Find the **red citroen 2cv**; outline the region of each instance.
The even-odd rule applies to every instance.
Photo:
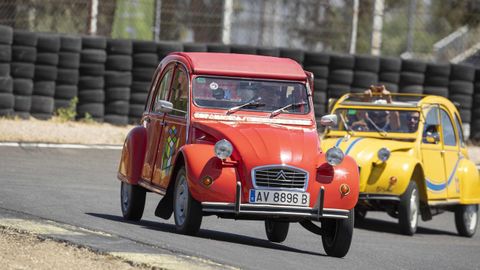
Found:
[[[267,238],[275,243],[286,240],[290,222],[298,222],[309,231],[322,236],[322,242],[327,255],[342,257],[348,252],[351,243],[353,228],[353,209],[358,200],[359,180],[358,165],[337,147],[322,151],[317,132],[312,100],[313,76],[292,59],[252,55],[209,53],[172,53],[161,61],[153,78],[141,124],[130,131],[124,143],[118,175],[121,182],[121,207],[124,218],[128,220],[140,220],[143,214],[146,192],[151,191],[163,195],[154,214],[168,220],[173,213],[177,232],[194,235],[199,231],[203,216],[216,215],[222,218],[264,220]],[[326,115],[319,121],[326,126],[336,123],[336,115]]]

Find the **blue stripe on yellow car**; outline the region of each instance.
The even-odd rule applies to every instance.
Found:
[[[452,171],[449,176],[448,181],[447,179],[446,183],[438,184],[433,183],[430,179],[426,179],[427,188],[430,190],[435,191],[441,191],[445,189],[449,186],[452,181],[460,161],[463,158],[459,158],[456,163]]]
[[[345,152],[346,155],[350,154],[349,153],[357,143],[363,139],[364,138],[358,138],[354,140],[348,147]]]
[[[343,139],[343,137],[342,137],[338,139],[335,145],[335,147],[339,147],[339,146],[341,143]]]

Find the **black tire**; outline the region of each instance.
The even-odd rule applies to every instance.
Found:
[[[106,72],[104,77],[105,79],[105,83],[106,87],[129,87],[132,83],[132,76],[131,72],[108,71],[106,71]]]
[[[35,95],[49,97],[53,97],[55,94],[55,81],[35,81],[34,83],[33,94]]]
[[[55,112],[60,108],[68,108],[70,105],[70,100],[62,99],[55,99],[54,102],[54,112]]]
[[[82,49],[94,49],[105,50],[107,45],[107,42],[105,37],[93,36],[83,36],[82,39]]]
[[[107,41],[107,45],[106,50],[108,54],[115,55],[131,55],[133,51],[133,47],[132,42],[131,40],[123,39],[108,39]]]
[[[447,87],[431,86],[424,86],[424,90],[423,92],[424,94],[441,96],[446,97],[448,97],[448,89]]]
[[[108,55],[107,58],[106,64],[106,68],[107,70],[120,71],[131,71],[132,69],[132,57],[129,55]]]
[[[31,63],[12,62],[11,65],[11,72],[12,77],[17,78],[33,79],[34,77],[35,69],[35,65]],[[0,76],[4,76],[6,75],[2,75],[2,64],[0,64]],[[9,67],[10,65],[6,65]]]
[[[186,52],[207,52],[207,45],[202,43],[184,43],[183,46],[183,50]]]
[[[447,64],[433,63],[428,63],[427,65],[425,75],[426,73],[426,77],[443,77],[447,79],[449,78],[450,72],[451,69],[450,64],[446,63]]]
[[[12,78],[8,76],[9,77],[0,77],[0,93],[12,93],[13,91],[13,80]]]
[[[110,87],[105,89],[105,99],[107,102],[118,101],[129,101],[130,99],[130,88],[128,87]]]
[[[129,110],[129,102],[127,101],[112,101],[114,102],[110,102],[105,105],[105,114],[109,114],[120,115],[128,116]]]
[[[80,66],[80,54],[75,52],[60,52],[59,55],[59,61],[58,66],[59,68],[78,69]]]
[[[32,100],[31,96],[29,96],[15,95],[14,107],[14,111],[17,112],[30,112],[31,108]]]
[[[474,91],[474,86],[472,82],[464,81],[450,81],[448,88],[449,88],[449,93],[452,94],[458,94],[469,95],[469,96],[473,95]]]
[[[37,56],[37,52],[35,47],[22,46],[18,46],[14,45],[13,47],[12,45],[12,61],[17,62],[21,62],[34,63],[36,60]]]
[[[77,36],[67,35],[64,35],[60,36],[60,51],[63,52],[69,52],[78,53],[81,51],[82,45],[82,40],[81,38]]]
[[[398,84],[389,82],[381,81],[379,81],[378,84],[380,85],[384,85],[386,89],[392,93],[397,93],[399,90]]]
[[[50,115],[53,113],[54,105],[54,98],[52,97],[48,97],[42,96],[32,95],[32,100],[31,111],[32,115],[33,113]]]
[[[21,46],[36,47],[38,38],[36,33],[23,30],[14,30],[13,35],[13,44],[16,45]]]
[[[115,125],[127,125],[129,120],[128,116],[120,115],[116,115],[108,114],[104,116],[104,122],[109,123]]]
[[[355,60],[353,56],[354,55],[331,55],[330,57],[330,61],[329,66],[331,70],[340,69],[353,70],[354,68],[354,64]]]
[[[0,25],[0,44],[12,44],[13,40],[13,30],[11,27],[3,25]]]
[[[317,118],[322,116],[326,114],[326,106],[323,104],[314,104],[314,111],[315,115]]]
[[[36,64],[46,65],[53,66],[57,66],[59,61],[59,57],[58,53],[52,53],[40,52],[42,53],[37,53]]]
[[[159,62],[156,54],[146,53],[140,53],[138,54],[134,54],[133,57],[133,63],[136,68],[139,67],[149,67],[147,68],[156,67],[159,63]]]
[[[425,78],[424,85],[442,87],[448,87],[449,85],[449,79],[448,77],[434,76],[428,76],[428,74]]]
[[[400,84],[401,86],[414,85],[423,85],[424,81],[424,75],[420,73],[406,72],[401,72],[400,75]]]
[[[418,221],[420,206],[419,194],[416,182],[412,181],[411,180],[404,194],[400,197],[400,201],[398,206],[398,210],[399,228],[401,233],[405,235],[411,235],[415,234],[418,225]]]
[[[157,54],[160,61],[162,59],[170,53],[173,52],[181,52],[184,50],[183,45],[182,43],[178,42],[161,42],[157,43]],[[224,45],[227,46],[229,45]]]
[[[69,69],[59,68],[58,71],[57,78],[56,82],[59,84],[73,85],[77,85],[79,80],[79,71],[76,69]]]
[[[13,109],[0,109],[0,116],[13,116],[15,114]]]
[[[69,100],[77,96],[78,92],[78,87],[75,85],[56,85],[55,92],[55,98],[58,99],[64,99]]]
[[[287,58],[289,58],[295,61],[301,65],[303,64],[305,55],[304,56],[304,51],[299,49],[295,49],[281,48],[280,51],[280,57]]]
[[[257,47],[246,45],[231,45],[231,53],[244,54],[256,54],[257,49],[255,48]]]
[[[277,221],[269,219],[266,219],[264,222],[265,226],[265,230],[268,240],[272,242],[279,243],[284,242],[288,234],[289,226],[290,222],[285,222]]]
[[[449,97],[450,100],[459,104],[459,107],[462,109],[471,109],[472,107],[472,96],[468,95],[456,94],[450,94]]]
[[[143,104],[134,104],[130,103],[129,108],[129,116],[133,118],[138,119],[143,115],[145,109],[145,105]]]
[[[400,58],[390,57],[380,57],[380,73],[389,72],[399,73],[401,69],[402,62]]]
[[[315,105],[325,105],[327,101],[327,97],[326,92],[314,92],[313,99]]]
[[[87,103],[103,103],[105,100],[105,92],[101,89],[93,89],[91,90],[82,90],[78,91],[79,104],[80,103],[84,104]]]
[[[57,78],[57,67],[53,66],[45,65],[35,65],[35,77],[34,75],[35,80],[40,80],[55,81]]]
[[[38,34],[37,48],[37,52],[45,52],[58,53],[60,49],[60,40],[59,36],[52,34],[40,34],[39,36]]]
[[[470,123],[472,118],[472,111],[469,109],[461,109],[459,110],[460,116],[461,118],[463,123]]]
[[[174,197],[173,201],[174,205],[174,216],[175,224],[177,232],[184,234],[193,235],[197,234],[200,228],[202,220],[202,211],[201,204],[192,197],[189,191],[188,184],[185,167],[182,166],[176,173],[175,182]]]
[[[472,204],[470,205],[460,205],[456,206],[455,211],[455,224],[459,235],[465,237],[472,237],[475,233],[478,226],[478,204]]]
[[[131,92],[134,93],[148,93],[151,85],[150,81],[135,81],[135,79],[132,83],[131,88]]]
[[[122,181],[120,191],[120,198],[122,214],[124,219],[132,221],[137,221],[141,220],[144,211],[146,196],[146,191],[144,188],[137,185],[132,185]]]
[[[327,80],[325,79],[314,79],[314,91],[315,93],[320,92],[326,92],[328,87]]]
[[[322,237],[322,241],[324,249],[327,255],[340,258],[345,256],[348,252],[350,247],[353,235],[354,222],[354,218],[353,209],[349,211],[348,219],[326,219],[322,221],[322,227],[325,228],[325,233]]]
[[[231,51],[231,49],[229,45],[221,44],[207,44],[207,51],[210,52],[226,53],[230,53]]]
[[[325,53],[321,52],[305,52],[305,56],[304,63],[305,66],[314,66],[318,65],[323,66],[328,66],[330,62],[330,54]]]
[[[423,94],[423,86],[421,85],[407,85],[400,87],[399,93],[403,93],[421,94]]]
[[[90,103],[86,104],[81,104],[77,105],[77,117],[80,118],[84,118],[86,113],[88,113],[93,117],[99,119],[103,119],[104,115],[104,104],[102,103]]]
[[[106,62],[107,56],[105,51],[104,50],[94,49],[83,49],[80,54],[80,59],[81,63],[92,63],[103,64]]]
[[[155,42],[149,41],[142,41],[134,40],[133,43],[133,53],[156,53],[157,51],[157,46]]]
[[[148,93],[131,93],[130,96],[130,103],[135,104],[145,104],[146,101],[148,96]]]
[[[13,93],[16,95],[23,95],[28,96],[32,94],[33,92],[33,81],[30,79],[25,79],[17,78],[13,80]]]
[[[379,81],[392,83],[397,84],[399,83],[400,79],[400,73],[392,72],[382,72],[380,73],[379,74],[379,78],[378,76]]]
[[[475,77],[475,67],[470,65],[458,64],[452,64],[451,67],[450,80],[459,80],[464,81],[473,82]]]
[[[104,64],[96,63],[85,63],[81,62],[79,70],[81,75],[84,76],[96,76],[103,77],[105,73],[105,66]]]
[[[368,211],[362,208],[356,207],[354,210],[355,224],[360,225],[358,224],[362,224],[365,221],[366,217]]]
[[[10,76],[11,72],[11,65],[8,63],[0,63],[0,77]]]
[[[327,79],[328,77],[329,71],[328,66],[307,66],[309,67],[305,67],[305,70],[312,72],[314,74],[314,78],[317,79]]]
[[[10,45],[4,45],[0,44],[0,62],[10,62],[12,59],[12,46]]]
[[[0,93],[0,109],[13,109],[14,107],[14,95],[11,93]]]
[[[402,69],[401,67],[402,72],[421,73],[421,74],[425,73],[426,69],[426,62],[421,61],[417,60],[407,59],[406,60],[402,60]]]
[[[278,48],[270,47],[257,47],[257,55],[267,56],[278,57],[280,56],[280,51]]]
[[[353,81],[354,75],[353,71],[351,70],[330,70],[330,73],[328,79],[328,84],[334,84],[351,85]]]
[[[103,77],[93,76],[80,76],[78,85],[79,87],[79,89],[103,89],[105,85],[105,82]]]
[[[329,84],[327,88],[327,97],[330,98],[338,98],[347,93],[350,92],[351,88],[351,87],[347,85],[337,84]]]
[[[378,57],[377,56],[365,55],[356,55],[355,58],[355,71],[363,71],[375,73],[378,73],[380,69],[380,61]]]
[[[53,114],[51,113],[41,113],[33,112],[32,110],[31,115],[31,116],[35,118],[36,119],[43,120],[47,120],[52,118]]]
[[[376,85],[378,82],[378,77],[376,73],[369,72],[363,71],[355,71],[354,73],[354,77],[353,81],[352,86],[357,87],[368,89],[371,85]]]
[[[134,82],[135,81],[140,81],[149,82],[151,81],[153,76],[156,69],[154,68],[134,68],[132,72]]]

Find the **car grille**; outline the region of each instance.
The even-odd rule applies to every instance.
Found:
[[[262,167],[254,170],[254,183],[257,187],[278,188],[305,189],[308,176],[307,172],[299,169],[288,167]]]

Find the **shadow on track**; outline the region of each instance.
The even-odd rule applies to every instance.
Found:
[[[401,235],[398,223],[381,220],[370,218],[365,218],[365,220],[360,223],[355,222],[355,229],[361,229],[371,231],[382,232],[386,233],[399,234]],[[435,229],[426,228],[422,227],[418,227],[416,234],[440,235],[445,235],[458,236],[458,234],[447,231]]]
[[[206,239],[240,244],[244,245],[260,247],[304,254],[319,256],[327,256],[326,254],[318,253],[289,247],[279,244],[273,243],[267,240],[231,233],[216,231],[205,229],[200,229],[199,233],[195,237]],[[140,225],[147,229],[152,230],[170,233],[176,233],[175,226],[176,225],[144,220],[138,222],[128,221],[119,216],[107,214],[95,213],[85,213],[85,214],[96,217],[118,222]],[[318,241],[321,241],[320,237]]]

